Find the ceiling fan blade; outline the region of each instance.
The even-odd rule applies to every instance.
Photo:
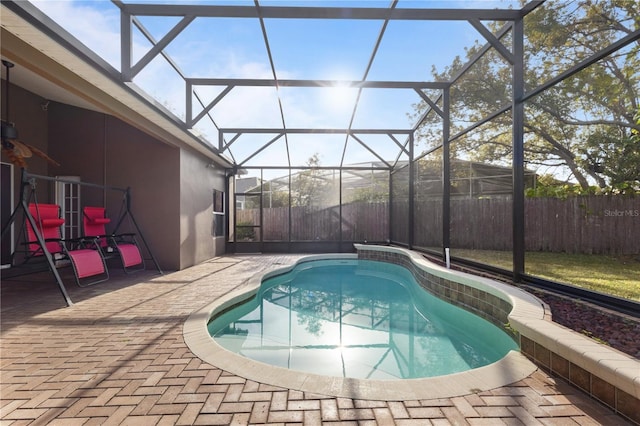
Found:
[[[31,149],[26,145],[21,142],[16,140],[13,140],[9,142],[13,145],[13,150],[15,154],[19,156],[24,158],[28,158],[32,157],[33,154]]]
[[[3,143],[2,150],[5,154],[11,163],[19,167],[27,169],[26,168],[26,163],[23,157],[16,155],[16,154],[13,148],[10,148],[4,144]]]
[[[30,149],[32,153],[44,159],[48,162],[56,166],[60,166],[60,164],[54,160],[45,153],[39,149],[32,146],[28,144],[22,144],[24,145],[29,149]]]

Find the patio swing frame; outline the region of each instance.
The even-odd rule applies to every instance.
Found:
[[[2,239],[9,235],[9,231],[21,213],[32,229],[36,240],[28,243],[37,244],[42,252],[46,265],[54,277],[57,285],[68,307],[74,305],[58,271],[55,259],[46,247],[46,242],[40,230],[37,222],[29,210],[29,202],[35,195],[36,184],[38,180],[53,182],[67,183],[107,190],[117,191],[123,193],[123,204],[113,234],[115,234],[127,217],[135,229],[136,233],[150,257],[158,273],[162,275],[163,273],[131,210],[131,192],[130,187],[122,188],[40,175],[30,173],[22,167],[21,172],[21,181],[19,202],[4,226],[0,235]],[[18,268],[22,265],[14,265],[14,257],[18,250],[14,248],[11,254],[11,266]],[[22,274],[16,274],[13,276],[24,275],[42,270],[26,272]],[[28,263],[28,256],[22,264]],[[21,233],[17,234],[19,239]]]

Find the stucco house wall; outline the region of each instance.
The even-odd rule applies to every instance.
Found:
[[[213,190],[225,192],[225,172],[219,168],[212,166],[209,160],[182,148],[180,160],[180,264],[182,268],[199,263],[217,255],[224,253],[225,241],[224,236],[214,237],[213,229],[214,225],[213,204]]]

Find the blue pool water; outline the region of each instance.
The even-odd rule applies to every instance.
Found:
[[[517,344],[503,331],[486,320],[445,302],[422,289],[407,269],[389,263],[361,260],[321,260],[301,263],[288,273],[264,280],[254,298],[212,319],[208,325],[209,334],[224,348],[254,360],[291,369],[324,375],[364,379],[424,378],[455,373],[486,365],[499,360],[511,350],[518,350]]]

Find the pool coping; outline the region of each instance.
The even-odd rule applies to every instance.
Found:
[[[560,377],[583,391],[593,398],[634,422],[640,425],[640,413],[637,409],[640,404],[640,360],[632,356],[600,343],[593,339],[553,322],[549,310],[539,317],[533,304],[528,307],[516,298],[510,302],[513,308],[507,317],[509,328],[517,332],[519,337],[521,353],[545,371]],[[509,294],[509,289],[517,289],[512,285],[496,282],[489,279],[451,270],[437,265],[429,265],[430,271],[437,279],[434,288],[440,290],[438,284],[445,284],[455,276],[455,281],[473,287],[474,283],[493,282],[489,289],[500,288],[504,290],[503,296]],[[366,258],[367,251],[373,253],[372,258],[381,257],[384,261],[408,263],[401,258],[409,259],[410,265],[428,263],[421,254],[400,248],[384,246],[355,245],[359,255]],[[455,291],[455,285],[448,287],[445,292],[439,291],[445,298]],[[465,306],[472,310],[475,306]]]
[[[500,360],[489,365],[463,372],[437,377],[414,379],[387,380],[358,379],[339,377],[331,377],[291,370],[252,360],[227,350],[216,343],[209,335],[207,325],[212,316],[253,296],[264,278],[288,272],[298,264],[314,260],[327,259],[358,259],[358,254],[325,254],[305,256],[291,265],[275,267],[256,275],[242,288],[222,296],[192,313],[184,324],[183,331],[185,342],[191,351],[202,360],[226,371],[257,382],[322,395],[360,399],[392,401],[455,397],[497,388],[519,381],[531,375],[538,367],[520,352],[511,351]],[[448,273],[453,274],[465,283],[472,283],[497,294],[506,293],[518,316],[531,319],[544,318],[544,308],[540,301],[523,291],[495,281],[460,272],[444,269]],[[441,268],[411,251],[393,248],[402,252],[421,268]],[[374,248],[390,249],[383,245]]]

